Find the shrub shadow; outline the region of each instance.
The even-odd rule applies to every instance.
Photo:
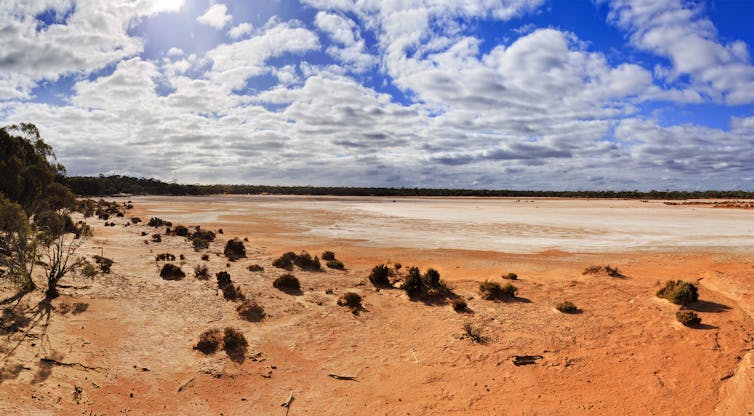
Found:
[[[692,310],[698,312],[718,313],[725,312],[731,309],[729,306],[719,303],[708,301],[701,300],[686,306],[685,309]]]

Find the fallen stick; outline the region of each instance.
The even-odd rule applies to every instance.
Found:
[[[294,399],[294,396],[292,390],[289,397],[285,402],[281,403],[281,407],[289,408]]]
[[[189,387],[194,380],[196,378],[191,378],[191,379],[184,383],[178,388],[177,392],[181,392],[188,387]]]
[[[67,367],[71,367],[73,368],[78,367],[81,369],[86,370],[99,371],[101,368],[87,366],[83,364],[75,362],[76,363],[67,363],[58,361],[54,359],[48,358],[41,358],[40,361],[41,363],[54,365]]]
[[[413,349],[411,349],[411,352],[416,363],[418,364],[419,362],[419,360],[418,360],[416,355]]]
[[[337,380],[343,380],[358,381],[357,378],[357,376],[342,376],[334,374],[328,374],[328,376]]]

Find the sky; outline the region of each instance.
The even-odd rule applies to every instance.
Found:
[[[425,187],[562,190],[686,190],[731,189],[754,190],[754,67],[752,61],[754,1],[696,0],[276,0],[254,1],[175,0],[2,0],[0,8],[0,125],[34,122],[71,175],[117,174],[189,183],[235,183],[285,185]]]

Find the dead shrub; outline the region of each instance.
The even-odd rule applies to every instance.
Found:
[[[461,337],[462,338],[468,339],[475,343],[480,344],[485,344],[486,340],[482,333],[481,328],[475,326],[468,322],[463,324],[463,333]]]

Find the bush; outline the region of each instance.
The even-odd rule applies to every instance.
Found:
[[[248,348],[248,343],[243,334],[235,328],[229,327],[224,329],[223,348],[232,361],[241,362],[244,360],[246,352]]]
[[[335,254],[331,251],[326,251],[322,253],[322,260],[328,261],[335,260],[336,260]]]
[[[518,278],[517,274],[515,273],[509,273],[503,276],[504,279],[513,280],[517,280]]]
[[[407,293],[411,297],[416,296],[420,293],[422,289],[423,283],[422,277],[420,271],[417,267],[409,267],[407,276],[404,282],[402,287]]]
[[[384,264],[373,267],[369,277],[370,282],[375,286],[390,286],[389,278],[388,280],[390,269]]]
[[[687,305],[698,300],[697,288],[693,284],[679,280],[668,281],[665,287],[656,292],[656,297],[664,298],[675,304],[682,305]]]
[[[185,274],[180,267],[175,265],[171,263],[167,263],[163,265],[163,266],[160,272],[160,276],[165,280],[180,280],[184,278]]]
[[[254,264],[247,267],[247,269],[251,272],[261,272],[265,269],[260,265],[256,264]]]
[[[679,322],[688,327],[692,327],[697,326],[701,323],[701,318],[697,316],[696,312],[690,311],[677,311],[676,314],[676,318]]]
[[[209,256],[208,254],[204,254],[201,256],[201,260],[205,261],[209,261]]]
[[[233,240],[228,240],[225,246],[224,250],[224,254],[229,260],[234,261],[238,259],[246,257],[246,250],[242,241],[237,238],[231,239]]]
[[[452,302],[452,306],[455,312],[462,312],[466,310],[467,308],[467,302],[462,299],[454,299]]]
[[[394,263],[394,266],[395,270],[400,270],[402,266],[401,263]]]
[[[194,349],[198,350],[205,354],[210,354],[215,353],[218,349],[222,340],[222,338],[219,330],[215,329],[211,329],[204,332],[200,337],[199,341],[194,347]]]
[[[565,301],[555,305],[555,308],[559,311],[563,313],[573,314],[578,312],[578,307],[577,309],[576,305],[569,301]]]
[[[227,284],[221,288],[223,295],[224,299],[231,301],[244,300],[246,299],[242,292],[239,286],[236,286],[232,284]]]
[[[601,272],[602,268],[602,266],[594,265],[590,266],[588,266],[583,272],[582,274],[584,275],[593,274],[597,274]]]
[[[97,255],[93,256],[93,257],[101,272],[104,273],[110,273],[112,265],[114,263],[112,259]]]
[[[157,255],[156,256],[156,261],[175,261],[176,258],[175,255],[168,253],[162,253]]]
[[[138,217],[133,217],[132,219],[131,217],[131,221],[134,225],[135,224],[141,223],[142,220]]]
[[[157,233],[156,233],[152,235],[152,242],[153,242],[157,243],[162,241],[161,239],[161,235]]]
[[[609,265],[602,266],[598,265],[593,265],[588,267],[584,270],[582,274],[585,275],[594,274],[598,274],[604,271],[607,274],[612,277],[624,277],[617,267],[613,267]]]
[[[344,265],[341,261],[337,260],[328,260],[326,264],[327,267],[333,269],[342,270],[346,269]]]
[[[358,294],[353,292],[346,292],[338,299],[337,304],[340,306],[345,306],[352,310],[351,311],[355,313],[362,307],[361,303],[363,298]]]
[[[426,286],[431,287],[436,287],[440,285],[440,273],[436,270],[430,267],[423,276],[423,281]]]
[[[178,236],[185,237],[187,236],[189,232],[188,228],[182,225],[178,225],[173,229],[173,233]]]
[[[199,265],[195,266],[194,270],[195,276],[197,279],[204,280],[208,280],[209,278],[209,272],[208,267],[204,264]]]
[[[611,267],[610,265],[606,265],[605,267],[604,265],[604,269],[607,274],[612,277],[623,277],[623,275],[619,270],[617,267]]]
[[[316,255],[313,259],[307,251],[303,251],[293,259],[293,263],[297,266],[304,270],[317,271],[321,270],[321,265],[318,257]]]
[[[293,252],[287,252],[282,255],[278,258],[273,261],[273,266],[279,268],[288,270],[292,270],[293,266],[293,261],[296,257],[296,254]]]
[[[294,293],[300,291],[300,283],[298,279],[294,276],[290,274],[284,274],[276,279],[273,283],[273,286],[278,289],[285,292]]]
[[[93,265],[89,262],[87,261],[86,260],[81,268],[81,271],[82,275],[89,278],[94,278],[92,277],[96,276],[97,272]]]
[[[229,285],[232,283],[230,274],[226,271],[223,271],[216,273],[217,284],[218,288],[222,289],[224,286]]]
[[[254,301],[250,299],[245,299],[242,303],[237,306],[236,310],[240,316],[248,321],[253,322],[257,322],[262,320],[266,315],[262,306],[261,306]]]
[[[516,287],[509,283],[501,287],[498,283],[487,281],[483,281],[485,282],[480,283],[479,290],[481,295],[483,299],[489,300],[498,299],[508,299],[515,298],[518,289]]]
[[[468,322],[463,324],[463,330],[464,332],[461,338],[465,338],[470,340],[475,343],[480,344],[484,344],[486,340],[482,334],[481,329],[475,326]]]
[[[155,227],[160,227],[164,225],[165,225],[165,221],[161,219],[156,217],[151,217],[148,223],[148,226]]]

